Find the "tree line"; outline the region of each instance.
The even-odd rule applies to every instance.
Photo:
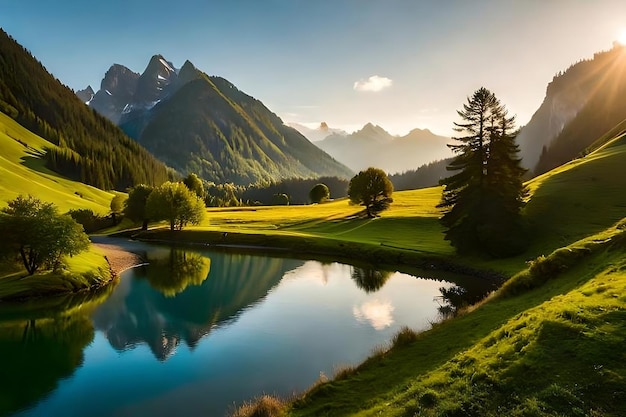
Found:
[[[156,185],[169,179],[167,167],[137,143],[128,137],[116,126],[83,104],[71,90],[57,80],[26,50],[0,28],[0,110],[29,130],[48,140],[52,145],[47,149],[46,162],[50,169],[71,178],[102,189],[124,190],[130,186],[141,183]]]

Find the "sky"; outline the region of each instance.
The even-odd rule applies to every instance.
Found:
[[[258,99],[285,121],[313,126],[325,121],[331,127],[354,131],[370,121],[400,136],[415,128],[427,128],[438,134],[453,136],[453,123],[458,120],[457,112],[475,90],[483,86],[493,91],[517,119],[518,125],[525,125],[543,101],[547,85],[556,73],[583,59],[591,58],[595,52],[611,49],[614,41],[626,36],[626,0],[203,0],[114,0],[102,1],[64,0],[0,0],[0,26],[35,56],[60,81],[76,91],[90,85],[97,90],[106,71],[115,62],[142,73],[152,55],[161,54],[179,68],[187,59],[206,74],[223,76],[246,93]]]

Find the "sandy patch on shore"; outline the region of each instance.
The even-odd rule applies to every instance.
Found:
[[[96,247],[102,250],[108,262],[113,273],[117,276],[127,269],[146,263],[142,257],[135,253],[130,252],[119,246],[113,244],[93,243]]]

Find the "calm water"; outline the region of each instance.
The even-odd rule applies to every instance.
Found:
[[[420,278],[396,272],[374,271],[341,264],[205,251],[184,250],[140,244],[151,264],[125,272],[117,285],[99,294],[62,299],[56,305],[28,312],[5,307],[0,310],[0,346],[3,381],[0,393],[0,414],[27,416],[223,416],[232,405],[264,393],[288,394],[306,389],[323,374],[331,377],[338,366],[356,364],[365,359],[375,347],[385,343],[404,325],[420,330],[428,328],[438,317],[440,287],[451,288],[454,284],[446,281]]]

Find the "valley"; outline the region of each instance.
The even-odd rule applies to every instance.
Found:
[[[387,37],[400,47],[414,22],[395,10],[375,14],[408,25],[380,33],[367,13],[336,4],[346,26],[355,15],[371,23],[360,38],[381,57],[367,55],[344,38],[320,31],[321,25],[347,35],[328,12],[311,29],[305,15],[301,34],[287,19],[242,9],[227,19],[206,21],[229,30],[229,36],[182,41],[185,31],[171,31],[148,48],[138,49],[142,35],[114,45],[131,48],[137,56],[103,54],[97,65],[107,69],[98,88],[83,75],[94,70],[87,59],[69,89],[30,51],[7,31],[0,30],[0,346],[14,383],[0,388],[0,416],[99,415],[170,415],[251,417],[318,416],[626,416],[626,369],[622,347],[626,344],[626,110],[620,97],[626,88],[626,45],[620,42],[564,68],[554,67],[541,104],[525,119],[518,117],[520,90],[512,88],[533,78],[515,66],[516,81],[490,71],[508,60],[452,76],[446,49],[430,61],[397,64]],[[237,43],[239,29],[256,48],[244,67],[235,47],[223,48],[224,39]],[[258,13],[292,36],[317,35],[294,44],[282,34],[259,40],[271,29],[258,26]],[[107,244],[127,256],[123,272],[106,255]],[[438,117],[448,117],[450,130],[442,136],[430,131]],[[475,92],[457,90],[455,82],[467,76]],[[473,85],[491,78],[502,94]],[[367,67],[370,75],[345,75],[344,69]],[[480,40],[477,45],[502,46],[501,39]],[[510,12],[491,5],[501,23]],[[211,76],[194,63],[223,73]],[[407,17],[420,15],[407,2]],[[454,97],[456,109],[448,110],[447,97]],[[536,12],[552,6],[525,5]],[[276,56],[272,41],[285,47]],[[574,16],[583,6],[562,11]],[[267,86],[288,93],[268,94]],[[387,44],[383,59],[377,44]],[[320,61],[318,48],[329,52]]]

